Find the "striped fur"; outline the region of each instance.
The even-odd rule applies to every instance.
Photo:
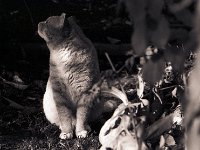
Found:
[[[49,77],[46,89],[43,100],[43,106],[46,117],[51,123],[55,123],[61,130],[60,138],[65,139],[69,139],[73,137],[73,132],[75,129],[77,137],[86,137],[89,129],[88,122],[88,118],[90,110],[89,104],[85,101],[81,101],[81,97],[92,87],[94,83],[98,82],[100,75],[98,60],[95,48],[91,42],[83,33],[79,27],[72,18],[65,19],[65,13],[60,16],[56,16],[50,17],[44,22],[39,23],[38,28],[38,32],[41,37],[45,40],[50,51],[50,69]]]

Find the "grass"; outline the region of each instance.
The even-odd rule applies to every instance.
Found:
[[[7,96],[14,101],[23,106],[27,106],[29,108],[24,110],[20,110],[10,107],[6,101],[1,97],[0,105],[0,149],[7,150],[7,149],[11,150],[16,149],[23,150],[21,149],[32,150],[49,150],[47,149],[55,150],[59,149],[60,150],[64,149],[77,150],[90,150],[88,149],[94,150],[99,148],[100,144],[98,140],[98,135],[99,127],[94,127],[97,125],[93,125],[91,134],[87,138],[83,139],[79,139],[75,138],[71,140],[65,140],[61,141],[58,137],[60,132],[56,126],[50,124],[46,119],[43,112],[42,107],[42,98],[45,87],[41,85],[39,89],[37,84],[31,86],[27,89],[23,91],[17,90],[10,87],[6,87],[2,85],[4,83],[0,83],[0,86],[5,89],[0,91],[2,95]],[[8,93],[13,93],[14,90],[15,97]]]

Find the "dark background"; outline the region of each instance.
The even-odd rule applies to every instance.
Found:
[[[31,74],[41,74],[41,70],[48,69],[48,50],[45,45],[45,41],[41,38],[39,36],[37,32],[37,26],[40,21],[46,20],[49,16],[58,15],[64,12],[67,17],[74,16],[88,38],[94,43],[112,43],[108,38],[113,38],[118,40],[117,44],[130,43],[130,39],[132,32],[132,28],[126,12],[122,6],[122,10],[119,14],[117,10],[118,5],[116,0],[100,0],[102,1],[94,0],[19,0],[15,1],[11,0],[0,0],[0,22],[1,26],[0,37],[0,68],[5,67],[8,69],[20,72],[31,72]]]
[[[95,44],[95,43],[120,45],[126,43],[130,44],[131,37],[133,29],[127,12],[123,4],[119,4],[117,0],[14,0],[0,0],[0,5],[0,71],[2,67],[13,71],[22,72],[31,72],[31,74],[36,74],[40,75],[42,70],[48,69],[48,60],[49,56],[48,50],[45,45],[45,41],[41,38],[39,36],[37,32],[37,26],[40,21],[46,20],[49,16],[60,15],[64,12],[68,18],[68,16],[75,16],[76,20],[88,38]],[[162,11],[170,24],[171,32],[170,41],[175,41],[175,43],[183,43],[187,40],[189,31],[191,30],[192,24],[190,14],[183,18],[184,12],[173,14],[168,11],[167,0]],[[105,58],[104,53],[99,52],[100,67],[103,69],[107,68],[104,61],[101,60]],[[118,50],[118,52],[110,54],[111,55],[116,54],[113,59],[117,59],[123,62],[124,60],[120,54],[124,54],[123,50]],[[193,11],[194,4],[188,7],[188,13],[194,12]],[[112,45],[109,47],[112,48]]]

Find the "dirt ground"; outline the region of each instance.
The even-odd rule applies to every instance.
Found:
[[[35,83],[31,84],[26,90],[22,90],[16,89],[7,85],[3,85],[1,81],[1,91],[0,120],[0,149],[5,150],[19,149],[20,150],[24,149],[31,150],[60,149],[86,149],[84,150],[93,149],[97,149],[101,146],[98,140],[98,134],[100,127],[94,124],[92,127],[92,131],[90,135],[85,139],[75,139],[62,141],[58,138],[60,130],[55,126],[50,124],[46,119],[43,112],[42,107],[42,99],[45,87],[44,81],[35,81]],[[26,108],[24,109],[16,109],[15,106],[13,107],[8,104],[8,98]]]

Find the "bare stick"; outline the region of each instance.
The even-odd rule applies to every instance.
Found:
[[[30,19],[32,23],[33,26],[34,24],[33,18],[31,13],[30,8],[29,8],[27,3],[26,0],[23,0],[24,3],[30,17]]]
[[[117,76],[117,79],[119,83],[121,89],[124,94],[126,95],[125,91],[121,83],[121,82],[118,77],[118,74],[109,56],[108,53],[105,53],[106,56],[110,64],[113,71]]]
[[[19,110],[25,109],[25,107],[9,99],[5,97],[1,96],[2,98],[9,102],[9,106],[13,107],[17,109],[21,109]]]
[[[12,82],[8,81],[0,76],[0,79],[5,83],[15,88],[20,90],[24,90],[28,88],[29,85],[28,85],[17,83]]]

